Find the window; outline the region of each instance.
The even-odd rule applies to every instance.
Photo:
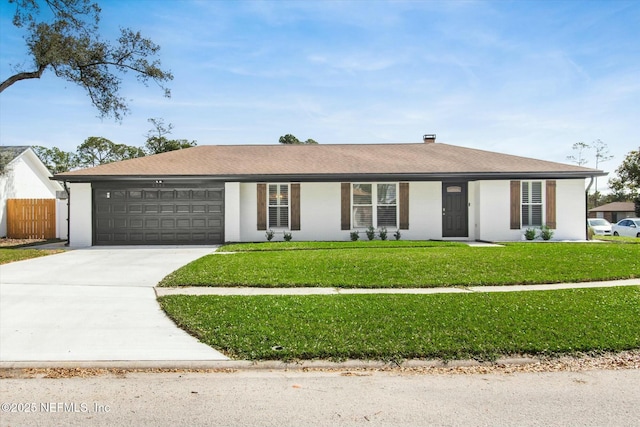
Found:
[[[377,184],[377,221],[378,227],[396,227],[397,221],[397,207],[396,184]]]
[[[383,227],[397,227],[397,183],[390,184],[386,183],[376,184],[366,183],[368,184],[353,184],[352,191],[352,214],[354,228],[366,228],[370,226]]]
[[[353,224],[355,228],[365,228],[370,226],[373,224],[372,205],[372,184],[353,184]]]
[[[269,228],[289,228],[289,188],[288,184],[268,184],[268,222]]]
[[[523,227],[538,227],[543,225],[543,206],[542,183],[541,181],[523,181],[521,186],[522,202],[521,219]]]

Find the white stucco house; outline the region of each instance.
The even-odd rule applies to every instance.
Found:
[[[291,232],[294,240],[349,240],[351,231],[365,231],[367,227],[386,228],[390,236],[399,229],[403,239],[448,239],[498,241],[521,241],[525,229],[545,225],[555,230],[555,239],[581,240],[585,238],[585,180],[605,174],[600,170],[437,143],[434,135],[425,135],[423,143],[397,144],[241,145],[201,146],[59,174],[54,179],[65,182],[70,189],[70,246],[161,244],[214,244],[226,242],[265,241],[265,230],[274,230],[277,240],[285,232]]]
[[[63,187],[59,182],[51,180],[51,174],[30,146],[0,146],[0,154],[7,162],[4,173],[0,174],[0,237],[7,236],[7,200],[12,199],[49,199],[56,200],[56,196],[63,192]],[[56,205],[56,237],[66,239],[67,227],[66,219],[67,211],[66,200],[57,200]]]

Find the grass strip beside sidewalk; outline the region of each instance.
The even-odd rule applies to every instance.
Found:
[[[443,359],[492,359],[502,355],[531,354],[563,354],[581,352],[619,351],[640,348],[640,287],[621,287],[524,292],[422,295],[401,295],[259,296],[166,296],[158,298],[161,306],[178,325],[207,344],[235,358],[257,360],[333,359],[365,359],[398,360],[410,358]]]

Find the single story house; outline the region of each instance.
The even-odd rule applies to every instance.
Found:
[[[30,146],[0,146],[0,161],[4,163],[3,171],[0,175],[0,237],[7,237],[7,224],[8,216],[7,207],[8,201],[17,199],[24,201],[31,200],[34,204],[36,200],[51,200],[51,211],[46,212],[47,219],[32,215],[26,214],[30,219],[21,216],[14,221],[30,221],[29,228],[43,230],[43,227],[33,227],[33,221],[47,220],[46,228],[52,231],[51,235],[46,237],[55,237],[66,239],[67,225],[67,207],[62,185],[58,182],[50,179],[52,175]],[[43,213],[42,208],[34,208],[33,212]],[[27,205],[24,206],[25,213]],[[51,218],[52,214],[56,218]]]
[[[426,135],[423,143],[396,144],[310,145],[239,145],[201,146],[59,174],[54,179],[65,182],[70,190],[70,246],[165,244],[214,244],[226,242],[265,241],[265,231],[274,230],[277,241],[284,232],[291,232],[294,240],[349,240],[351,231],[364,231],[370,226],[387,229],[390,237],[398,229],[403,239],[445,239],[507,241],[521,240],[525,229],[545,225],[554,229],[556,239],[585,239],[585,179],[605,175],[600,170],[437,143],[434,135]]]
[[[635,217],[635,206],[634,202],[613,202],[589,210],[589,218],[603,218],[612,223],[616,223],[621,220],[627,218]]]

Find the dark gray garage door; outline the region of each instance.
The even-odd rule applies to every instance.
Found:
[[[170,186],[164,184],[160,188],[125,185],[118,183],[110,184],[98,183],[94,185],[94,245],[137,245],[160,244],[215,244],[224,242],[224,183],[192,185]]]

